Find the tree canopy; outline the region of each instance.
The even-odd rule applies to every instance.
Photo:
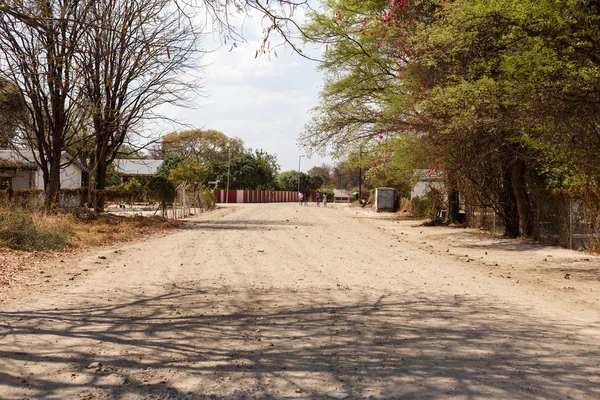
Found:
[[[228,160],[230,151],[232,157],[236,157],[240,155],[244,152],[244,143],[242,139],[238,138],[230,138],[222,132],[210,129],[207,130],[195,129],[178,132],[174,132],[164,136],[162,139],[162,148],[163,156],[168,157],[182,157],[190,159],[202,164],[211,161],[225,162]]]
[[[439,0],[402,0],[382,1],[326,0],[323,12],[312,14],[306,29],[312,40],[328,46],[323,65],[327,77],[319,106],[301,139],[304,146],[317,151],[329,150],[339,155],[355,154],[358,147],[374,162],[366,180],[379,184],[400,184],[410,168],[443,173],[449,192],[460,191],[467,200],[494,208],[504,221],[507,236],[533,236],[533,210],[551,190],[598,192],[597,183],[600,176],[600,110],[599,5],[585,0],[458,0],[451,2]]]

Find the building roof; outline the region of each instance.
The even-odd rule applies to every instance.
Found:
[[[124,175],[143,176],[151,176],[156,174],[159,168],[162,164],[164,160],[156,160],[134,159],[115,159],[114,164],[117,171],[118,172]]]
[[[32,169],[34,170],[38,168],[33,153],[29,150],[24,149],[20,150],[2,149],[0,152],[0,166],[7,168],[17,168]],[[63,152],[62,157],[66,159],[70,163],[75,165],[84,171],[90,173],[89,169],[83,165],[80,161],[76,159],[67,152]]]
[[[444,172],[435,170],[427,169],[415,169],[413,172],[413,176],[417,177],[420,180],[424,182],[430,181],[430,180],[434,181],[438,180],[442,178],[443,173]]]
[[[36,170],[38,167],[33,154],[30,150],[22,149],[23,150],[2,149],[0,152],[0,166],[7,168],[19,168]],[[85,172],[90,173],[89,169],[83,165],[80,161],[76,159],[67,152],[63,152],[62,157],[66,159],[71,164],[75,165]]]
[[[91,171],[78,160],[76,159],[67,152],[63,152],[62,155],[62,157],[67,159],[68,161],[77,166],[81,169],[89,174],[90,172]]]
[[[18,152],[14,150],[7,150],[3,149],[5,150],[0,150],[0,168],[13,169],[27,169],[34,170],[39,167],[33,162],[29,162]]]

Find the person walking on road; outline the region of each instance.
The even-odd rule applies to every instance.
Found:
[[[302,205],[303,201],[303,199],[304,195],[302,193],[298,193],[299,203],[299,205]]]
[[[317,208],[319,206],[320,198],[320,194],[318,190],[315,195],[316,201]]]
[[[327,195],[325,192],[323,195],[323,202],[325,208],[327,205]]]

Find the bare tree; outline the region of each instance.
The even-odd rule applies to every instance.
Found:
[[[14,141],[17,130],[20,126],[20,123],[25,117],[26,112],[24,99],[16,86],[9,81],[1,77],[0,78],[0,148],[9,147]]]
[[[312,60],[311,57],[303,53],[300,45],[307,36],[301,25],[295,20],[298,12],[314,10],[311,6],[312,0],[275,0],[271,1],[259,0],[190,0],[185,4],[190,4],[203,10],[209,22],[221,36],[225,43],[232,41],[235,48],[235,42],[244,40],[240,27],[235,24],[233,17],[240,14],[245,15],[256,12],[263,17],[263,34],[261,46],[256,52],[256,56],[276,52],[277,47],[285,45],[301,56]],[[271,40],[273,36],[277,37],[271,45]]]
[[[83,34],[77,21],[82,21],[87,12],[91,2],[76,0],[40,0],[27,2],[14,2],[9,6],[3,8],[0,13],[0,53],[2,57],[2,74],[16,85],[25,100],[27,112],[26,127],[21,138],[33,151],[35,159],[42,171],[46,194],[46,205],[55,204],[60,186],[61,153],[68,147],[82,139],[80,129],[85,120],[82,109],[79,105],[81,94],[79,87],[81,77],[75,63],[75,56],[79,49],[79,42]]]
[[[131,135],[138,134],[152,122],[166,117],[157,113],[157,107],[167,104],[190,105],[188,95],[200,87],[199,80],[193,76],[193,72],[200,70],[199,60],[201,52],[198,47],[200,35],[189,13],[181,19],[181,9],[174,6],[172,0],[118,0],[106,2],[94,2],[89,16],[91,20],[82,38],[84,50],[77,56],[85,78],[84,83],[87,109],[92,118],[94,131],[94,153],[91,165],[95,167],[94,186],[96,190],[95,207],[100,210],[104,208],[104,199],[99,191],[105,188],[108,165],[115,159],[120,148]]]
[[[198,81],[188,74],[198,67],[198,40],[197,19],[193,12],[201,10],[225,39],[244,40],[239,27],[232,24],[230,18],[234,14],[247,14],[254,9],[260,11],[266,21],[262,46],[256,55],[274,50],[268,38],[276,32],[297,52],[301,54],[292,32],[301,30],[292,17],[298,8],[308,8],[308,0],[282,0],[269,3],[256,0],[192,0],[188,3],[169,0],[117,0],[108,2],[77,0],[31,0],[26,2],[12,2],[0,5],[0,34],[1,74],[16,84],[26,102],[28,124],[21,138],[34,150],[35,161],[40,165],[43,174],[48,203],[55,203],[60,185],[61,154],[66,149],[90,149],[85,143],[90,139],[89,130],[93,131],[93,150],[90,164],[95,170],[95,189],[104,189],[107,168],[118,152],[119,147],[133,134],[142,132],[151,122],[165,118],[156,113],[157,107],[166,104],[185,104],[188,92],[199,87]],[[97,209],[103,207],[102,197],[96,200]]]

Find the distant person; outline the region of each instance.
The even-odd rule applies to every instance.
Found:
[[[347,198],[348,204],[351,204],[351,196],[349,193]]]
[[[327,195],[325,192],[323,195],[323,202],[325,208],[327,205]]]
[[[301,193],[298,194],[299,201],[299,205],[302,205],[303,201],[303,199],[304,195]]]
[[[319,206],[320,198],[320,194],[318,190],[315,195],[316,201],[317,208]]]

